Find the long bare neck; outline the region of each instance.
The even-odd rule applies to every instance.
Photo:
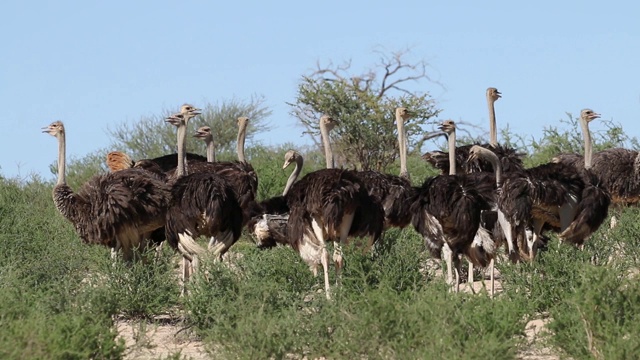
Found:
[[[177,131],[178,162],[176,170],[176,177],[180,177],[187,174],[186,151],[186,134],[187,130],[184,122],[178,126]]]
[[[61,132],[58,136],[58,177],[56,185],[66,185],[66,142],[65,133]]]
[[[326,164],[326,168],[329,169],[334,168],[334,160],[330,142],[329,135],[329,131],[323,121],[321,121],[320,126],[321,135],[324,148],[325,152]]]
[[[450,166],[449,171],[449,175],[456,175],[456,158],[455,153],[456,149],[455,145],[456,137],[455,129],[449,135],[448,143],[449,159]]]
[[[409,178],[409,174],[407,168],[407,142],[403,117],[398,115],[396,117],[397,126],[400,157],[400,176],[404,178]]]
[[[497,136],[497,130],[495,114],[495,101],[490,94],[487,94],[487,99],[489,111],[490,138],[490,145],[494,146],[494,147],[498,145]]]
[[[593,154],[592,143],[590,132],[588,125],[588,121],[582,119],[580,120],[583,135],[584,145],[584,162],[585,169],[590,169],[592,166],[592,158]]]
[[[301,157],[297,157],[296,160],[296,164],[294,169],[288,179],[284,190],[282,195],[285,196],[288,192],[289,191],[293,184],[297,179],[302,170],[303,162],[303,158]]]
[[[215,154],[215,148],[213,138],[212,136],[207,136],[207,138],[205,138],[206,148],[206,152],[207,162],[214,162],[216,161]]]
[[[500,160],[496,154],[492,151],[484,148],[479,148],[480,155],[491,164],[494,170],[496,183],[497,187],[501,187],[502,168]]]
[[[242,162],[246,161],[245,160],[245,152],[244,154],[246,136],[247,124],[246,122],[243,122],[239,127],[237,138],[237,150],[238,160]]]

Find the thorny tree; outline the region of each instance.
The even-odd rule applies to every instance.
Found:
[[[419,149],[422,143],[422,127],[441,110],[435,109],[435,103],[428,92],[411,92],[408,87],[422,81],[430,81],[427,71],[428,64],[424,60],[409,64],[405,59],[409,52],[405,50],[388,54],[375,50],[379,60],[370,69],[359,75],[353,75],[351,60],[337,66],[332,63],[322,67],[318,62],[315,71],[303,76],[298,88],[295,103],[288,103],[292,108],[291,112],[308,129],[305,133],[310,135],[319,146],[319,118],[324,114],[332,116],[339,123],[330,134],[338,166],[353,167],[363,170],[375,170],[382,171],[398,157],[398,147],[395,120],[395,107],[404,106],[414,113],[414,117],[406,125],[409,147]]]

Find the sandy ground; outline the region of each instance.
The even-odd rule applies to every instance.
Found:
[[[163,359],[180,353],[180,359],[192,360],[211,359],[216,358],[190,329],[185,329],[183,324],[169,317],[157,317],[153,323],[118,319],[116,324],[119,335],[124,339],[127,349],[124,359]],[[518,353],[517,358],[524,360],[556,360],[561,357],[554,354],[552,349],[545,347],[540,340],[546,330],[545,325],[550,320],[541,315],[541,318],[530,321],[525,328],[527,346]],[[489,290],[489,282],[487,279],[485,284],[481,281],[475,281],[472,286],[473,292],[478,293]],[[497,272],[495,282],[495,297],[503,291],[499,272]],[[461,284],[461,291],[469,292],[472,288],[467,284]],[[442,276],[438,269],[435,276]]]
[[[180,354],[180,359],[186,359],[201,360],[214,358],[207,352],[204,345],[190,329],[186,329],[178,323],[158,317],[154,324],[146,322],[130,321],[121,319],[116,322],[117,329],[120,337],[124,339],[127,349],[124,359],[140,359],[144,360],[149,359],[163,359]]]

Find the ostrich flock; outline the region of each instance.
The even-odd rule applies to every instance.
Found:
[[[82,242],[108,246],[114,255],[120,251],[125,262],[135,261],[146,248],[167,243],[182,255],[182,287],[198,267],[198,258],[209,253],[219,260],[239,238],[245,226],[262,249],[287,244],[306,262],[315,276],[322,265],[326,298],[331,298],[328,243],[333,243],[332,257],[338,278],[344,264],[342,248],[353,237],[365,237],[362,251],[370,251],[387,228],[412,226],[422,236],[427,250],[435,258],[445,257],[448,281],[457,292],[461,281],[461,260],[465,256],[469,264],[469,281],[473,281],[473,267],[490,268],[492,296],[494,292],[493,268],[500,246],[504,245],[506,254],[511,261],[532,261],[548,240],[546,232],[556,232],[560,240],[580,247],[607,217],[612,204],[632,204],[640,201],[640,159],[638,152],[621,148],[609,149],[593,154],[589,123],[601,116],[589,108],[582,110],[579,118],[584,140],[584,154],[559,154],[549,163],[525,169],[520,152],[498,143],[494,104],[502,95],[496,88],[488,88],[486,93],[490,120],[490,141],[484,144],[456,146],[456,124],[450,120],[442,121],[440,131],[424,137],[447,136],[449,152],[431,151],[421,157],[442,174],[424,179],[421,186],[413,186],[409,180],[405,124],[412,116],[412,111],[401,107],[395,110],[400,155],[400,175],[335,168],[329,135],[337,122],[327,114],[320,118],[320,127],[326,160],[326,168],[309,173],[299,180],[304,158],[292,149],[286,153],[283,169],[296,164],[282,194],[262,201],[257,201],[258,174],[244,156],[244,144],[249,118],[238,117],[237,161],[216,161],[213,136],[209,127],[200,127],[193,137],[201,139],[207,144],[206,157],[185,152],[189,120],[200,114],[200,109],[186,103],[165,121],[177,129],[177,154],[134,161],[124,153],[116,151],[107,154],[108,174],[94,176],[75,192],[65,183],[65,127],[57,120],[42,130],[58,139],[58,175],[52,198],[59,212],[73,224]],[[210,238],[207,249],[195,241],[200,235]]]

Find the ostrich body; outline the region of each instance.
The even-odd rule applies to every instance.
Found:
[[[193,270],[197,269],[197,257],[206,251],[194,240],[199,236],[218,237],[221,245],[215,249],[214,254],[221,257],[228,249],[240,237],[242,224],[242,212],[233,190],[226,179],[214,172],[197,172],[189,174],[186,162],[186,133],[189,119],[199,114],[199,110],[188,104],[182,106],[181,113],[168,117],[166,121],[177,127],[178,151],[178,165],[172,178],[171,199],[167,212],[165,229],[167,242],[175,249],[179,250],[183,256],[183,285],[187,282],[191,274],[191,262],[193,262]]]
[[[423,236],[426,245],[433,256],[439,258],[444,244],[447,250],[445,256],[449,274],[451,274],[451,268],[455,269],[455,290],[459,291],[460,275],[460,255],[464,254],[468,255],[469,260],[481,267],[487,267],[489,260],[475,253],[479,244],[475,242],[480,226],[482,210],[490,210],[490,205],[478,190],[477,184],[488,184],[491,189],[495,183],[492,173],[480,173],[471,177],[463,175],[456,175],[455,144],[455,122],[448,120],[443,123],[441,128],[447,132],[449,137],[450,174],[427,178],[423,184],[417,191],[417,196],[411,207],[413,215],[412,223],[417,232]]]
[[[478,145],[491,150],[498,156],[501,162],[503,172],[507,172],[524,169],[521,159],[523,155],[512,148],[500,145],[497,140],[497,130],[495,114],[495,102],[501,97],[501,93],[495,88],[491,87],[486,90],[487,101],[489,110],[490,142],[483,144],[464,145],[456,148],[456,161],[458,173],[484,172],[492,172],[493,168],[489,162],[479,158],[469,161],[469,151],[472,146]],[[422,158],[436,168],[440,170],[443,175],[449,171],[450,163],[448,152],[436,151],[432,151],[424,154]]]
[[[121,249],[125,262],[133,261],[135,249],[145,250],[147,236],[153,231],[163,226],[168,202],[170,197],[170,188],[159,177],[139,169],[130,169],[104,175],[94,176],[75,193],[66,183],[65,167],[66,163],[66,142],[65,129],[62,122],[55,121],[43,130],[56,138],[59,144],[58,167],[58,179],[53,191],[53,199],[56,207],[64,217],[72,223],[83,242],[93,244],[100,244],[116,250]]]
[[[246,161],[244,153],[244,147],[249,119],[246,117],[238,117],[237,149],[238,161],[224,161],[214,162],[215,155],[213,137],[210,127],[203,127],[199,128],[195,136],[204,140],[207,146],[207,163],[195,163],[189,166],[189,172],[213,171],[226,179],[233,188],[239,203],[244,212],[242,223],[246,224],[250,217],[248,213],[250,204],[255,201],[258,185],[258,179],[257,174],[251,164]]]
[[[107,154],[107,165],[112,172],[134,167],[150,169],[155,172],[160,173],[169,171],[176,168],[178,160],[177,157],[177,153],[165,155],[151,159],[145,159],[134,161],[126,154],[124,152],[116,151],[112,151]],[[190,162],[207,162],[206,158],[200,155],[192,153],[187,153],[187,160]]]
[[[362,235],[368,235],[375,239],[381,237],[383,213],[379,205],[372,201],[366,191],[364,185],[354,171],[339,169],[323,169],[308,174],[300,180],[292,185],[286,196],[287,204],[290,210],[288,221],[288,235],[289,243],[301,256],[315,274],[318,263],[323,266],[326,297],[330,299],[330,290],[328,273],[329,255],[325,244],[332,241],[336,243],[336,251],[333,257],[338,274],[342,266],[342,256],[338,246],[346,243],[349,235],[355,232]]]

